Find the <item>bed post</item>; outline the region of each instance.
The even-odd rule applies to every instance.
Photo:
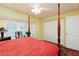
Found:
[[[60,57],[60,50],[61,52],[60,43],[60,39],[61,41],[60,37],[61,31],[60,20],[60,3],[58,3],[58,44],[59,50],[58,54]]]
[[[28,16],[28,30],[27,35],[29,38],[31,34],[30,29],[30,16]]]

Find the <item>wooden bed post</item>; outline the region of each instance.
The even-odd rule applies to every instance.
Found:
[[[61,49],[60,44],[60,39],[61,41],[60,37],[61,31],[60,20],[60,3],[58,3],[58,44],[59,50],[58,55],[60,56]]]
[[[28,16],[28,31],[27,35],[29,38],[31,34],[30,29],[30,16]]]

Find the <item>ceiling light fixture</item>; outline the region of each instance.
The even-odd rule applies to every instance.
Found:
[[[33,11],[32,12],[36,14],[36,15],[41,13],[41,9],[39,8],[35,8],[31,10]]]

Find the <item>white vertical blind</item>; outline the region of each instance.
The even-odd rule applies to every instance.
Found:
[[[5,26],[8,31],[7,33],[6,31],[6,36],[11,36],[12,39],[15,39],[15,32],[18,31],[22,31],[22,34],[26,36],[25,33],[28,32],[28,23],[26,22],[21,22],[17,21],[19,22],[15,21],[7,20],[5,24]],[[31,23],[31,37],[36,37],[36,24],[35,23]]]
[[[36,24],[35,23],[31,23],[31,29],[30,27],[31,33],[31,37],[36,37]]]
[[[25,34],[28,30],[27,24],[28,26],[28,24],[24,22],[18,22],[20,32],[21,30],[22,32],[22,34],[25,35]]]
[[[15,34],[17,27],[17,23],[14,21],[7,21],[6,24],[6,28],[8,31],[7,33],[6,31],[6,36],[11,36],[12,40],[13,39],[15,38]]]

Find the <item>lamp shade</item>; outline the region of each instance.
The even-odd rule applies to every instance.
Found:
[[[7,30],[3,27],[1,27],[0,30],[0,32],[4,32],[9,31]]]

